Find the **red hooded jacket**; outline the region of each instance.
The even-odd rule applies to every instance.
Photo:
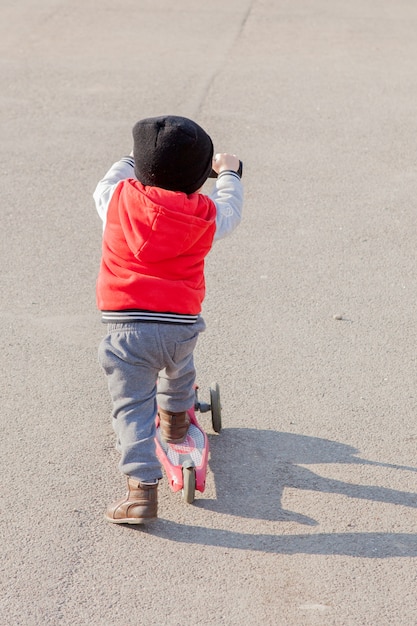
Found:
[[[204,260],[211,248],[216,228],[216,206],[210,198],[202,194],[196,193],[190,195],[142,185],[137,179],[125,179],[118,184],[110,200],[103,238],[101,265],[97,282],[97,306],[104,311],[119,311],[135,309],[158,312],[168,312],[191,315],[200,313],[205,294]]]

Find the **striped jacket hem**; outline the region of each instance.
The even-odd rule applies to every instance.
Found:
[[[199,314],[194,315],[165,312],[156,312],[132,309],[133,310],[109,311],[101,311],[102,315],[101,319],[102,323],[111,324],[137,322],[149,322],[187,324],[192,324],[196,322],[199,317]]]

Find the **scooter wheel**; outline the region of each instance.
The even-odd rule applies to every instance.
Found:
[[[210,401],[211,407],[212,425],[213,429],[216,433],[220,433],[222,426],[221,411],[220,394],[219,385],[216,383],[212,383],[210,390]]]
[[[193,503],[195,498],[196,480],[195,467],[190,465],[183,465],[182,471],[183,479],[183,486],[182,493],[184,501],[189,504]]]

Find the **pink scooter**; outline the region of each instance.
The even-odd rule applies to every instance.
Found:
[[[217,383],[213,383],[210,387],[210,404],[199,402],[198,397],[198,386],[195,387],[195,401],[194,406],[188,412],[190,419],[190,424],[186,439],[180,444],[165,443],[161,435],[159,425],[159,417],[155,418],[157,428],[155,440],[156,444],[156,454],[166,473],[171,489],[175,492],[182,490],[184,500],[188,503],[192,503],[195,498],[195,490],[204,492],[206,479],[209,450],[209,444],[207,435],[197,420],[196,411],[203,413],[211,411],[212,427],[217,434],[221,431],[221,408],[219,387]]]

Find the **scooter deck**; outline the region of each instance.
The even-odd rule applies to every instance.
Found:
[[[156,446],[156,452],[159,460],[164,468],[172,490],[175,492],[183,488],[183,467],[194,467],[196,479],[196,489],[202,493],[205,488],[209,448],[209,444],[207,436],[205,432],[201,427],[198,422],[193,409],[188,412],[190,417],[190,424],[186,439],[182,443],[176,444],[165,442],[161,435],[159,425],[159,419],[157,416],[156,423],[157,428],[155,440]]]

